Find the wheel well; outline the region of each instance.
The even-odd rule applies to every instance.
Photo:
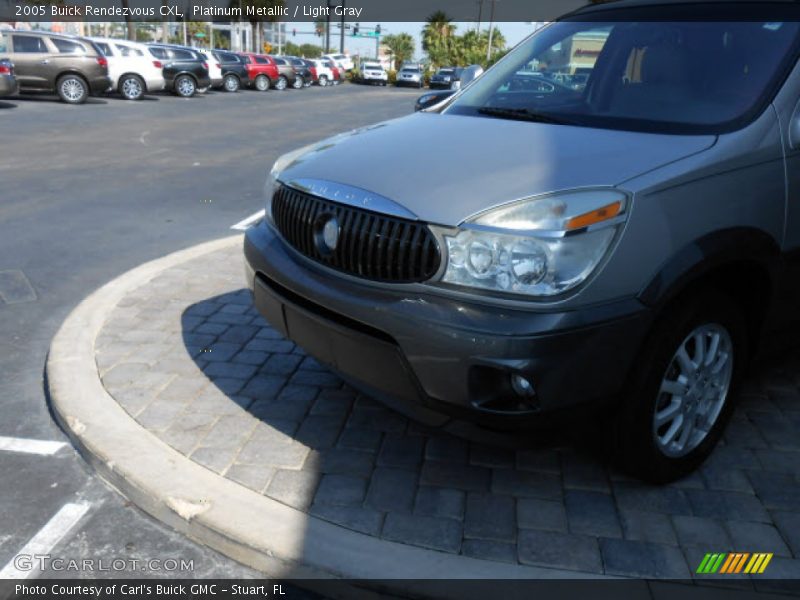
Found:
[[[71,70],[65,70],[67,71],[60,72],[55,79],[56,84],[62,77],[70,75],[78,77],[86,84],[88,90],[88,79],[81,73],[77,71]]]
[[[176,74],[173,80],[174,81],[178,79],[179,77],[186,76],[190,77],[194,82],[197,87],[198,83],[197,79],[193,73],[189,72],[181,72],[177,74]]]
[[[757,347],[766,315],[774,294],[772,278],[768,269],[764,264],[753,260],[735,260],[714,267],[697,275],[683,286],[681,290],[668,301],[667,305],[678,303],[687,296],[696,295],[700,289],[712,288],[722,292],[733,299],[741,308],[744,313],[747,324],[748,345],[751,350]]]

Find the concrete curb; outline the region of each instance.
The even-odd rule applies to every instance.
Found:
[[[95,361],[94,340],[113,309],[129,292],[143,285],[163,271],[197,257],[241,243],[242,237],[238,234],[183,250],[139,266],[93,292],[68,316],[51,343],[46,369],[49,392],[54,414],[79,451],[107,482],[147,513],[193,539],[272,577],[308,579],[313,578],[382,579],[379,589],[396,594],[448,598],[446,586],[431,580],[439,578],[468,579],[542,578],[547,579],[602,578],[595,574],[516,565],[480,560],[387,541],[349,530],[296,510],[239,485],[195,463],[144,429],[110,396],[101,383]],[[351,592],[364,597],[373,596],[362,580]],[[461,588],[459,598],[465,597]]]

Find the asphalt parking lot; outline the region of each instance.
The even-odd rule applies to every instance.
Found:
[[[230,227],[261,208],[260,192],[268,167],[281,153],[336,133],[411,112],[418,91],[343,85],[333,88],[226,94],[218,91],[187,100],[160,94],[134,103],[115,98],[93,98],[84,106],[66,106],[48,95],[0,100],[0,337],[0,463],[4,491],[0,496],[0,569],[67,505],[76,505],[87,512],[48,551],[66,558],[180,558],[193,561],[193,571],[170,574],[194,577],[243,577],[254,573],[172,531],[140,513],[91,474],[50,417],[44,389],[44,366],[50,340],[65,317],[92,290],[127,270],[164,254],[231,233]],[[57,445],[41,449],[29,444],[28,440],[53,440]],[[121,574],[159,576],[136,569]]]

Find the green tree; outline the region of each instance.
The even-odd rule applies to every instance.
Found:
[[[410,60],[414,56],[415,50],[414,38],[409,33],[401,33],[399,34],[391,34],[387,35],[382,38],[382,44],[388,48],[392,56],[393,66],[396,69],[406,61]]]
[[[505,38],[499,30],[495,29],[492,36],[492,48],[491,59],[487,61],[487,52],[489,41],[489,36],[488,31],[483,31],[479,33],[473,30],[468,31],[462,36],[455,38],[452,55],[453,64],[464,65],[479,64],[486,67],[495,62],[497,56],[505,51]]]
[[[314,44],[306,43],[299,45],[292,42],[287,42],[285,45],[285,55],[298,56],[308,58],[319,58],[322,54],[322,47],[318,46]]]
[[[452,24],[452,20],[442,11],[437,11],[429,16],[422,31],[422,48],[428,55],[433,68],[449,64],[453,41],[455,36],[456,26]]]

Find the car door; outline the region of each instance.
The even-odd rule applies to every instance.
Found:
[[[54,57],[43,36],[15,32],[9,36],[11,40],[11,59],[15,66],[15,71],[17,79],[21,88],[38,89],[50,89],[55,84],[52,80],[50,66]]]

